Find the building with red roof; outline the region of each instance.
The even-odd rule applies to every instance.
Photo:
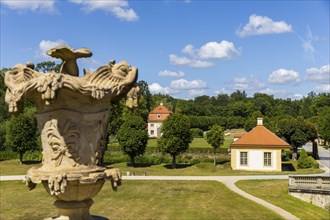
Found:
[[[237,170],[272,171],[281,171],[282,169],[281,153],[283,149],[290,149],[290,145],[265,127],[263,126],[263,122],[262,118],[257,118],[257,126],[247,133],[243,135],[235,141],[230,145],[231,149],[231,165],[233,170]]]
[[[163,122],[166,118],[172,114],[172,111],[171,111],[161,103],[161,104],[150,112],[148,116],[148,133],[149,137],[154,137],[158,138],[161,137],[161,126]]]

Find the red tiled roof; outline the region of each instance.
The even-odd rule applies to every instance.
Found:
[[[150,114],[172,114],[172,110],[171,112],[169,109],[162,105],[161,105],[157,107],[150,112]]]
[[[162,105],[161,105],[157,107],[149,113],[148,120],[150,122],[161,122],[165,120],[171,113],[172,115],[172,111],[171,111],[164,106]]]
[[[161,122],[165,120],[170,114],[149,114],[148,118],[148,122]]]
[[[257,147],[255,146],[264,147],[274,147],[289,148],[290,146],[289,144],[280,138],[265,127],[262,125],[258,125],[249,132],[244,135],[239,139],[232,143],[231,146],[236,147],[242,147],[251,146]]]

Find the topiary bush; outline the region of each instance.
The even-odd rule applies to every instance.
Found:
[[[305,169],[313,167],[313,161],[310,159],[313,157],[308,156],[307,152],[303,149],[300,152],[300,153],[298,161],[298,168],[303,169]]]
[[[310,161],[312,165],[312,168],[319,169],[319,163],[311,156],[308,157],[308,158]]]

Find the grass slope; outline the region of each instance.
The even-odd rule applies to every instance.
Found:
[[[312,220],[310,219],[319,220],[323,219],[326,220],[330,219],[330,215],[329,211],[327,211],[317,206],[308,203],[294,197],[288,194],[288,180],[250,180],[246,181],[240,181],[236,183],[237,186],[248,193],[265,200],[275,205],[280,207],[298,217],[302,220]]]

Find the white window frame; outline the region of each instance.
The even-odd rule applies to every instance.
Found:
[[[240,165],[243,166],[248,166],[248,152],[244,151],[241,151],[240,154]]]
[[[266,167],[271,166],[272,166],[272,153],[270,152],[264,152],[263,156],[264,154],[264,166],[268,166]]]

